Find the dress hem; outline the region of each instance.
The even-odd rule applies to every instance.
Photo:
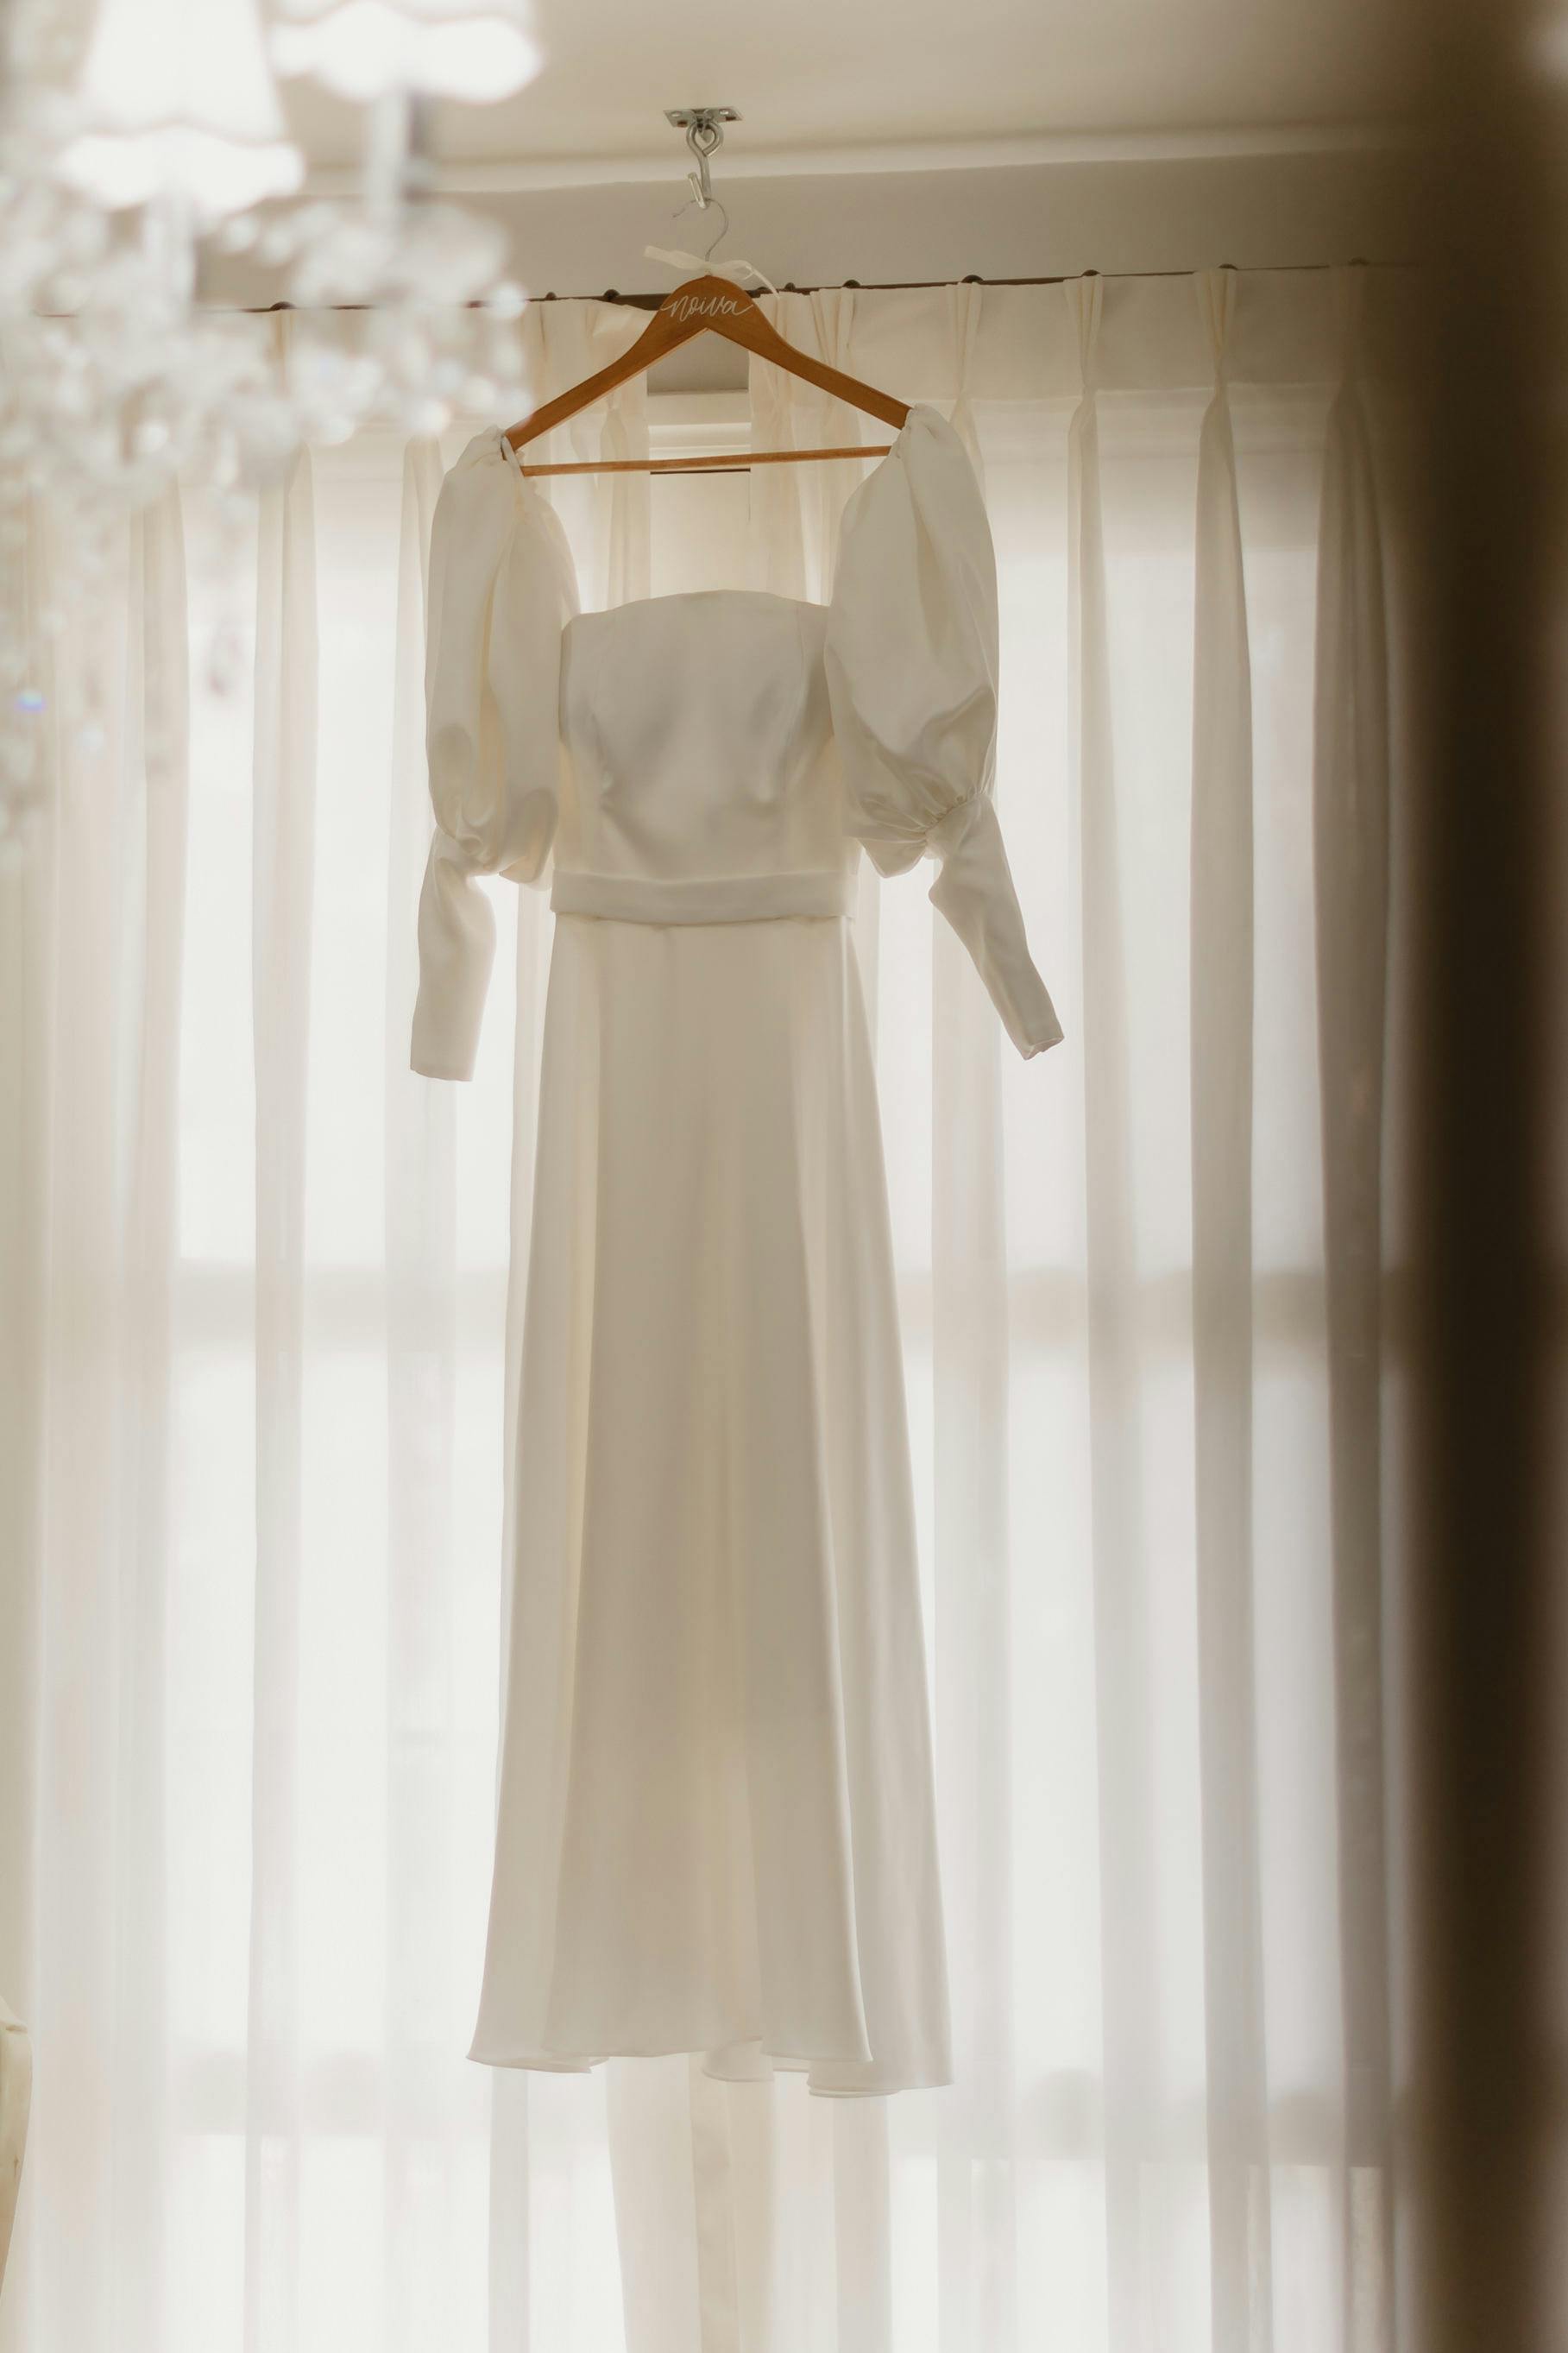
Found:
[[[913,2073],[892,2080],[849,2085],[821,2084],[811,2081],[809,2072],[815,2066],[858,2065],[866,2063],[826,2053],[794,2053],[779,2051],[760,2053],[763,2073],[753,2075],[730,2074],[703,2064],[702,2073],[714,2082],[741,2084],[769,2081],[778,2071],[807,2074],[807,2092],[811,2096],[835,2098],[888,2097],[907,2091],[949,2088],[954,2080],[952,2073]],[[471,2047],[467,2055],[470,2063],[519,2072],[588,2073],[614,2059],[676,2057],[703,2057],[704,2053],[690,2046],[674,2045],[609,2051],[595,2054],[513,2053],[489,2054]]]

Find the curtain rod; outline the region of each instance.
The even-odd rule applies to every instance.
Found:
[[[1045,276],[988,278],[976,273],[956,280],[864,282],[850,279],[830,284],[803,285],[785,280],[777,291],[801,294],[843,290],[926,290],[958,284],[994,287],[1043,287],[1075,282],[1078,279],[1104,277],[1109,280],[1190,278],[1199,274],[1196,268],[1165,269],[1066,272]],[[609,288],[599,293],[558,293],[553,290],[527,297],[530,301],[600,301],[654,311],[676,290],[671,287],[658,292],[630,293]],[[1346,261],[1264,265],[1215,264],[1238,275],[1323,272],[1341,267],[1402,269],[1410,265],[1401,262],[1373,265],[1359,255]],[[211,306],[247,316],[289,313],[301,308],[358,313],[377,307],[364,302],[299,305],[281,300],[268,304]],[[460,307],[481,310],[483,304],[472,301]]]
[[[928,290],[956,284],[993,287],[1041,287],[1075,282],[1078,279],[1103,277],[1112,279],[1190,277],[1198,274],[1193,268],[1159,270],[1137,270],[1063,272],[1049,275],[990,278],[975,272],[955,280],[901,281],[860,281],[848,278],[836,284],[805,285],[791,281],[780,282],[778,292],[805,294],[837,290]],[[531,300],[598,300],[656,309],[667,297],[667,293],[625,294],[612,288],[601,295],[558,295],[550,290]],[[1240,274],[1258,274],[1277,269],[1297,272],[1323,271],[1342,265],[1327,262],[1241,266],[1226,262],[1215,266]],[[1362,257],[1354,257],[1344,266],[1363,268],[1370,266]]]

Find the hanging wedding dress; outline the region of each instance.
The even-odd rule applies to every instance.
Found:
[[[885,875],[934,857],[933,901],[967,946],[1016,1048],[1032,1056],[1062,1034],[1028,949],[992,801],[998,642],[994,551],[963,447],[935,411],[918,406],[846,509],[832,604],[721,589],[581,612],[562,527],[496,430],[472,441],[442,487],[431,539],[427,703],[435,836],[420,907],[414,1068],[436,1078],[470,1074],[494,936],[479,873],[549,886],[556,922],[547,1001],[517,1446],[515,1585],[489,1939],[473,2058],[496,2065],[578,2070],[615,2054],[695,2052],[726,2078],[799,2067],[818,2094],[879,2094],[951,2080],[946,1978],[911,1491],[881,1139],[849,918],[862,847]]]

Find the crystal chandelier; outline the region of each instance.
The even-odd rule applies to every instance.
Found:
[[[30,503],[47,500],[71,589],[89,591],[125,518],[178,481],[199,482],[233,500],[278,474],[302,444],[340,441],[373,420],[434,434],[459,406],[525,406],[514,324],[522,303],[499,227],[432,194],[430,100],[492,100],[510,95],[539,69],[529,0],[13,0],[4,37],[5,107],[0,121],[0,565],[24,545]],[[359,194],[349,202],[297,201],[304,164],[288,134],[273,72],[308,75],[363,109],[363,168]],[[39,797],[38,703],[21,630],[0,622],[0,852],[16,844]],[[297,319],[283,369],[266,320],[203,309],[195,297],[200,263],[205,253],[247,253],[272,275],[277,300],[304,311],[347,304],[364,312],[353,342]]]

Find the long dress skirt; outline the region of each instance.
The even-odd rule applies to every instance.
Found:
[[[473,2057],[492,2064],[574,2069],[618,2054],[695,2052],[712,2073],[740,2079],[793,2066],[821,2094],[879,2093],[950,2081],[951,2058],[925,1661],[885,1171],[868,1031],[849,923],[839,918],[670,925],[562,916],[556,925],[547,1005],[515,1468],[515,1573],[490,1925]]]

